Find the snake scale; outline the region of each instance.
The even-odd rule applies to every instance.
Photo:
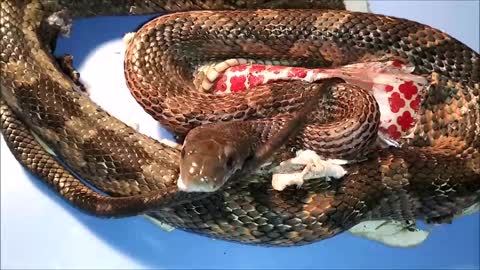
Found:
[[[0,50],[1,76],[1,129],[4,139],[17,160],[30,171],[41,178],[67,200],[89,214],[105,217],[118,217],[145,214],[182,229],[215,238],[252,244],[285,246],[305,244],[334,236],[365,220],[381,219],[412,220],[418,219],[440,223],[449,220],[480,199],[480,155],[479,54],[448,35],[424,25],[406,20],[378,15],[347,12],[340,1],[299,1],[291,6],[284,1],[186,1],[181,4],[175,1],[105,1],[7,0],[1,2]],[[47,22],[50,15],[68,11],[74,17],[124,14],[143,14],[161,11],[199,11],[176,13],[151,21],[132,42],[148,50],[136,50],[131,65],[136,69],[126,70],[129,83],[134,75],[140,101],[148,111],[161,112],[157,118],[168,128],[182,133],[199,124],[218,121],[226,115],[246,111],[255,114],[257,107],[233,106],[229,100],[204,104],[206,95],[191,91],[191,72],[195,65],[207,61],[238,57],[299,61],[310,67],[332,67],[392,55],[414,65],[416,74],[426,77],[431,84],[422,102],[413,136],[403,139],[401,147],[392,147],[370,153],[365,161],[346,165],[347,175],[337,181],[310,180],[299,189],[290,187],[281,192],[272,190],[269,175],[253,174],[234,181],[212,194],[178,192],[176,183],[179,171],[180,150],[167,146],[139,133],[107,113],[78,91],[72,79],[63,72],[50,51],[57,29]],[[254,8],[313,8],[304,10],[267,10],[241,11]],[[49,155],[35,137],[41,138],[58,156]],[[231,111],[213,111],[214,105],[223,106]],[[77,177],[83,178],[103,193],[96,191]],[[267,98],[259,93],[255,98],[259,102]],[[194,118],[200,108],[203,118]],[[203,11],[207,9],[225,11]]]

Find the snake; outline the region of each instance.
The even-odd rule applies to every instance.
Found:
[[[126,1],[5,0],[1,2],[0,81],[1,90],[0,113],[2,136],[16,159],[29,171],[40,178],[63,198],[82,211],[98,217],[118,218],[143,214],[183,230],[213,238],[249,244],[271,246],[305,245],[335,236],[366,220],[426,221],[432,223],[448,223],[466,208],[480,201],[480,155],[479,54],[447,34],[426,25],[404,19],[375,14],[346,11],[342,1],[231,1],[227,0],[157,1]],[[308,180],[301,188],[289,187],[280,192],[272,189],[271,174],[254,172],[231,178],[214,192],[182,192],[177,188],[182,151],[140,133],[111,115],[88,98],[53,55],[56,37],[65,29],[55,22],[73,18],[112,15],[152,14],[161,11],[172,12],[147,23],[135,33],[127,48],[125,64],[126,81],[137,100],[160,123],[181,137],[198,128],[213,127],[219,137],[228,133],[214,127],[219,122],[239,127],[247,121],[256,129],[273,125],[275,130],[282,130],[282,117],[299,110],[314,93],[322,93],[318,99],[326,100],[326,93],[355,88],[343,82],[324,88],[325,82],[311,85],[299,82],[281,82],[234,97],[215,97],[194,90],[192,70],[205,62],[237,58],[282,60],[308,67],[335,67],[363,61],[384,59],[385,55],[391,55],[415,66],[415,74],[427,78],[430,84],[422,101],[412,136],[402,139],[401,145],[367,152],[364,160],[345,165],[346,175],[332,182],[321,178]],[[366,129],[354,136],[354,142],[368,142]],[[355,127],[374,126],[370,120]],[[333,147],[342,153],[350,148]],[[258,148],[269,141],[259,140]]]

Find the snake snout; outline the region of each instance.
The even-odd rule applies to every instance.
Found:
[[[198,152],[194,152],[187,155],[180,161],[180,175],[177,184],[179,190],[187,192],[213,192],[220,188],[224,184],[226,172],[224,167],[219,161],[217,156],[211,156],[204,154],[199,154]]]

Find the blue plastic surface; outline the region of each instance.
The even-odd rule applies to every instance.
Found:
[[[267,268],[379,268],[479,269],[480,237],[480,214],[476,214],[455,220],[453,224],[435,227],[426,242],[416,248],[404,249],[391,248],[371,241],[345,234],[307,246],[288,248],[269,248],[250,246],[215,240],[177,230],[170,232],[163,231],[144,218],[138,217],[113,220],[95,218],[81,213],[60,198],[40,181],[23,170],[13,157],[2,139],[1,160],[1,269],[26,268],[106,268],[112,269],[139,268],[222,268],[226,269]],[[72,38],[60,40],[58,54],[69,52],[75,56],[75,64],[92,93],[92,98],[123,121],[140,123],[140,131],[154,137],[165,135],[155,122],[146,114],[133,99],[125,87],[123,73],[123,45],[121,39],[126,32],[135,31],[140,24],[150,17],[81,19],[74,24]],[[462,41],[478,52],[479,48],[479,1],[370,1],[371,12],[408,18],[434,26]]]

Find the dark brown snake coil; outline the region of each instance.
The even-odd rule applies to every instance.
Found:
[[[1,74],[1,130],[5,140],[17,159],[32,172],[40,177],[74,205],[91,214],[106,217],[128,216],[144,213],[179,228],[216,238],[265,245],[300,245],[334,236],[363,221],[372,219],[423,220],[436,223],[448,220],[480,199],[480,154],[479,55],[455,39],[430,27],[402,19],[342,11],[301,10],[244,12],[239,11],[183,13],[162,18],[150,24],[152,31],[140,38],[138,45],[147,47],[146,56],[136,60],[137,74],[146,79],[158,79],[148,84],[141,96],[149,98],[149,109],[162,111],[162,123],[171,128],[187,129],[206,121],[215,121],[238,110],[213,112],[198,94],[188,91],[191,82],[185,81],[193,67],[205,60],[219,60],[235,56],[254,58],[278,58],[301,61],[307,66],[337,66],[369,59],[382,59],[386,54],[398,57],[415,65],[415,73],[427,77],[432,84],[422,102],[413,138],[402,140],[402,147],[385,149],[371,154],[366,161],[346,166],[348,174],[340,180],[331,182],[320,179],[309,181],[300,189],[288,188],[281,192],[272,190],[269,176],[253,175],[235,182],[212,194],[195,195],[177,192],[179,152],[135,131],[110,115],[77,91],[71,79],[62,72],[48,50],[52,29],[44,20],[51,14],[66,8],[75,16],[144,13],[198,9],[230,9],[260,7],[284,7],[286,1],[189,1],[182,5],[175,1],[115,1],[115,5],[107,1],[8,1],[1,1],[0,52]],[[84,184],[42,148],[32,135],[32,131],[48,144],[71,170],[110,196],[99,194]],[[299,1],[296,7],[319,7],[319,2]],[[326,1],[325,5],[338,9],[344,8],[339,1]],[[200,109],[209,119],[194,119],[195,112]],[[164,71],[164,76],[151,75]]]

